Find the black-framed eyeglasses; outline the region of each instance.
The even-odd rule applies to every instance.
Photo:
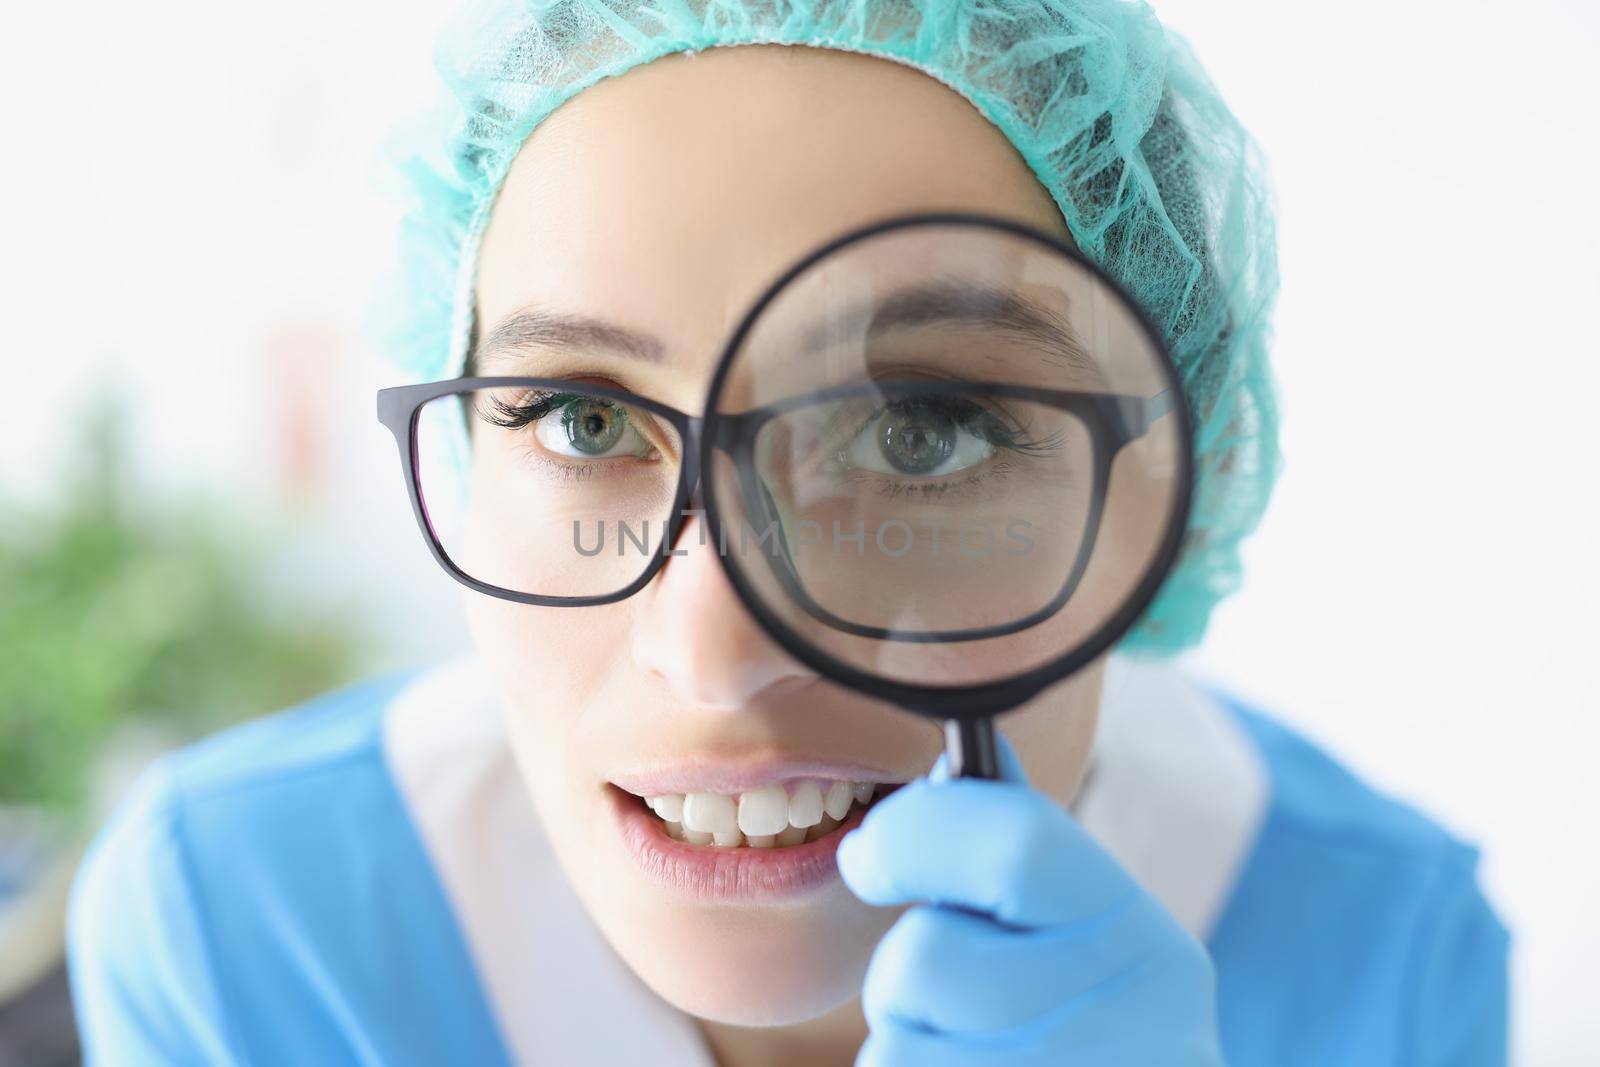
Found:
[[[846,633],[889,640],[968,642],[1036,625],[1067,603],[1092,554],[1112,459],[1170,407],[1170,393],[1144,397],[969,381],[879,380],[838,385],[717,419],[709,447],[727,457],[739,492],[738,521],[728,525],[706,515],[699,491],[703,419],[627,390],[568,379],[500,376],[462,378],[380,390],[378,414],[399,445],[403,476],[420,531],[436,561],[458,582],[487,595],[539,606],[580,607],[613,603],[639,592],[675,553],[687,520],[704,516],[717,552],[760,556],[808,615]],[[1053,577],[1053,594],[1017,617],[983,627],[899,629],[869,621],[877,607],[842,594],[888,561],[928,568],[944,544],[945,564],[1030,557],[1042,540],[1065,568]],[[1013,492],[1003,531],[964,512],[956,523],[930,523],[925,505],[930,488],[999,455],[1002,463],[1032,463],[1031,479],[1056,479],[1050,501]],[[493,514],[474,524],[459,505],[463,477],[495,497],[479,506]],[[858,497],[884,493],[895,479],[922,480],[925,484],[868,508]],[[1081,473],[1080,492],[1066,493],[1059,479]],[[837,513],[847,495],[851,518]],[[858,572],[840,582],[837,568]]]
[[[613,385],[573,376],[469,377],[380,390],[378,416],[395,438],[416,521],[434,558],[457,581],[481,593],[528,605],[578,607],[615,603],[639,591],[686,546],[690,520],[754,616],[787,650],[828,677],[909,708],[971,723],[1018,703],[1106,650],[1147,605],[1178,552],[1190,494],[1189,424],[1176,373],[1160,336],[1125,292],[1067,244],[1022,224],[986,216],[942,212],[887,220],[843,235],[804,257],[767,288],[725,345],[699,416]]]

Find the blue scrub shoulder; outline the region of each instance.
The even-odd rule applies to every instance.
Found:
[[[164,758],[149,769],[90,848],[76,878],[69,908],[69,970],[87,1064],[507,1064],[508,1059],[449,906],[385,764],[381,740],[382,714],[407,678],[395,675],[329,694],[300,707],[230,729]]]
[[[69,964],[87,1064],[506,1064],[510,1060],[452,910],[387,766],[381,741],[384,712],[409,677],[395,676],[356,686],[222,733],[158,761],[96,839],[75,882],[69,921]],[[1231,1066],[1498,1067],[1505,1063],[1507,934],[1476,885],[1476,852],[1409,807],[1372,789],[1303,737],[1224,693],[1216,693],[1237,717],[1268,766],[1271,799],[1254,846],[1208,944],[1217,965],[1221,1037]]]
[[[1218,972],[1220,1025],[1230,1064],[1295,1064],[1307,1067],[1360,1064],[1364,1067],[1499,1067],[1506,1062],[1508,933],[1478,887],[1478,852],[1411,807],[1372,788],[1307,739],[1235,697],[1214,691],[1238,718],[1268,766],[1273,796],[1250,858],[1208,943]]]

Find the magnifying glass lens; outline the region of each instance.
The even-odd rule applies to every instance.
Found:
[[[1101,274],[1050,244],[1007,228],[945,222],[886,229],[843,245],[789,277],[759,308],[729,350],[712,397],[708,480],[722,520],[723,556],[769,627],[831,661],[893,684],[947,687],[996,683],[1062,659],[1113,626],[1159,567],[1187,488],[1183,434],[1170,360],[1139,316]]]

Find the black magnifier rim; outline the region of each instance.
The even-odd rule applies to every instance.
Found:
[[[899,682],[851,666],[815,649],[769,608],[742,571],[729,556],[718,553],[720,564],[741,601],[771,638],[798,661],[834,682],[916,713],[961,721],[984,719],[1019,706],[1050,685],[1094,661],[1129,630],[1152,601],[1174,566],[1187,532],[1193,487],[1192,424],[1180,377],[1163,336],[1128,290],[1069,244],[1042,230],[1006,217],[968,210],[899,214],[846,232],[804,255],[770,283],[744,315],[724,346],[706,393],[698,466],[707,522],[718,544],[724,543],[726,529],[717,492],[712,454],[721,435],[717,402],[748,335],[769,306],[801,273],[850,245],[892,231],[914,227],[942,226],[988,228],[1035,242],[1075,262],[1120,297],[1153,346],[1171,398],[1170,409],[1181,445],[1176,474],[1177,502],[1152,565],[1123,605],[1085,641],[1058,658],[1017,674],[980,685],[932,686]]]

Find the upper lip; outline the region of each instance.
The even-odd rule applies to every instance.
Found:
[[[743,758],[717,758],[709,757],[639,766],[611,775],[608,780],[625,791],[643,797],[677,794],[700,793],[736,794],[791,779],[810,778],[893,784],[903,783],[909,777],[875,765],[849,761],[809,759],[769,755]]]

